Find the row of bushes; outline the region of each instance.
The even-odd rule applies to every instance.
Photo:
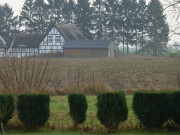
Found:
[[[141,124],[142,124],[147,128],[160,128],[168,119],[172,119],[173,120],[178,124],[180,125],[180,91],[174,92],[152,91],[139,91],[134,93],[132,108],[134,112]],[[128,111],[127,105],[125,97],[124,92],[108,92],[106,93],[99,93],[97,97],[97,115],[98,119],[101,123],[103,125],[110,131],[114,131],[114,130],[118,129],[118,127],[119,123],[124,121],[127,119]],[[70,113],[71,116],[75,124],[79,124],[85,121],[86,116],[87,102],[85,98],[85,95],[79,95],[73,94],[75,95],[69,95]],[[76,121],[81,120],[83,120],[79,123]]]
[[[49,116],[49,111],[50,113],[49,106],[50,99],[49,95],[43,94],[20,94],[18,97],[18,102],[17,107],[18,113],[18,117],[27,129],[36,129],[42,126],[48,120]],[[97,116],[98,118],[103,125],[107,128],[111,130],[114,130],[118,128],[119,123],[126,120],[127,119],[128,111],[124,92],[119,92],[115,93],[111,92],[112,93],[100,93],[97,98],[98,98],[97,109],[98,107]],[[86,111],[88,106],[86,98],[87,97],[83,94],[68,94],[68,99],[70,111],[69,113],[74,123],[74,128],[76,128],[78,124],[79,124],[83,123],[86,119]],[[0,95],[0,104],[5,107],[4,108],[4,112],[2,113],[5,117],[4,116],[3,122],[4,124],[8,122],[8,120],[13,117],[12,116],[14,109],[15,109],[13,99],[13,95],[9,95],[8,94],[4,95]]]
[[[145,127],[150,128],[160,128],[163,124],[166,121],[170,118],[174,120],[178,124],[180,124],[180,92],[168,92],[146,91],[139,91],[134,93],[133,102],[132,107],[134,112],[139,120]],[[125,121],[128,115],[128,109],[126,101],[124,92],[106,92],[102,93],[99,93],[97,97],[97,115],[98,119],[101,123],[103,125],[110,131],[115,131],[118,127],[119,123]],[[18,116],[27,129],[35,129],[41,127],[46,122],[49,117],[49,105],[50,99],[49,95],[43,94],[21,94],[18,98],[18,107],[17,105],[18,112]],[[74,123],[74,129],[79,124],[83,123],[86,119],[86,111],[88,106],[85,94],[69,94],[68,99],[70,111],[69,113]],[[0,119],[5,125],[12,116],[14,110],[13,95],[0,95]]]
[[[127,118],[128,113],[128,109],[126,101],[124,92],[109,92],[107,93],[99,93],[97,97],[97,115],[98,119],[101,123],[103,125],[110,131],[114,131],[119,128],[118,127],[119,123],[125,121]],[[86,119],[87,102],[86,97],[84,94],[69,94],[68,98],[70,109],[70,115],[74,123],[74,124],[75,129],[77,125],[83,123]]]

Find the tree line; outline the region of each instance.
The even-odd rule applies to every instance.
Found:
[[[45,33],[49,25],[59,23],[71,23],[75,24],[88,39],[108,39],[112,41],[116,45],[122,47],[122,54],[129,54],[129,49],[132,45],[136,48],[136,52],[144,54],[145,53],[153,54],[155,56],[161,54],[165,50],[167,43],[169,39],[169,27],[166,21],[166,17],[163,13],[163,9],[162,5],[159,0],[151,0],[147,5],[145,0],[95,0],[91,3],[90,0],[49,0],[46,2],[43,0],[25,0],[22,10],[19,16],[14,16],[14,13],[12,9],[8,4],[0,5],[0,18],[2,18],[0,21],[0,33],[3,38],[7,39],[10,33],[18,31],[20,29],[24,29],[24,32],[32,34],[35,33]]]

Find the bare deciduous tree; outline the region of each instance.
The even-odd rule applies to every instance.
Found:
[[[38,92],[42,91],[46,87],[50,80],[51,76],[53,70],[48,70],[49,68],[50,58],[49,56],[43,57],[45,56],[36,58],[35,56],[31,57],[20,57],[22,58],[14,57],[5,57],[1,58],[0,65],[0,87],[3,93],[11,93],[18,97],[19,93],[26,92],[26,93],[31,92]]]
[[[171,30],[171,34],[170,36],[176,35],[180,35],[180,0],[165,0],[163,6],[164,4],[164,10],[169,13],[171,17],[171,21],[170,24],[174,26],[173,27]]]

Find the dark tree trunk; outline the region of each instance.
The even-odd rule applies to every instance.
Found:
[[[148,45],[148,54],[150,54],[150,47]]]
[[[1,123],[2,135],[6,135],[4,133],[4,129],[2,121]]]
[[[125,52],[124,41],[124,34],[123,37],[123,55],[125,54],[124,50]]]
[[[129,55],[129,42],[127,37],[127,55]]]
[[[153,56],[157,56],[157,49],[155,45],[153,48]]]
[[[136,47],[136,54],[137,52],[137,29],[136,32],[136,39],[135,43]]]
[[[141,43],[142,49],[142,56],[144,53],[143,42],[144,40],[143,29],[142,32],[142,39]]]

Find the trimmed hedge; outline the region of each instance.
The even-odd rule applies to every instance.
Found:
[[[18,116],[21,121],[27,129],[35,129],[39,128],[44,125],[47,120],[48,120],[50,111],[49,107],[50,101],[50,96],[47,94],[37,94],[31,93],[29,94],[20,94],[18,97],[18,107],[17,107],[19,114],[18,112]]]
[[[124,92],[107,92],[103,93],[99,93],[97,97],[97,115],[98,119],[101,123],[103,125],[110,131],[114,131],[118,129],[118,127],[119,123],[125,121],[127,118],[128,113],[128,109],[126,101]]]
[[[9,120],[11,119],[15,108],[14,103],[14,98],[12,94],[0,94],[0,110],[1,108],[0,113],[1,119],[4,125],[6,125]]]
[[[169,116],[169,111],[170,107],[169,100],[169,93],[167,92],[148,91],[147,91],[139,91],[134,93],[132,108],[133,108],[134,112],[139,120],[145,127],[150,128],[160,128],[163,124],[164,122],[168,120]]]
[[[77,128],[78,125],[83,123],[86,119],[86,111],[88,106],[87,103],[86,96],[83,94],[69,94],[68,97],[68,99],[70,111],[69,113],[74,123],[74,128]]]
[[[176,123],[180,125],[180,91],[174,91],[176,92],[172,92],[171,97],[171,102],[172,100],[171,105],[171,110],[170,108],[171,112],[171,117]]]

